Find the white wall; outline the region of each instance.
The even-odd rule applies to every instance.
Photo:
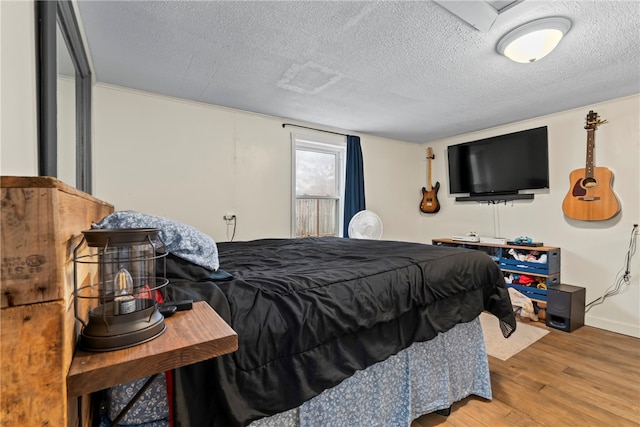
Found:
[[[588,301],[598,298],[613,283],[626,255],[632,224],[640,222],[639,169],[639,96],[633,96],[496,128],[421,145],[361,135],[364,160],[367,207],[381,215],[385,229],[383,238],[427,242],[434,238],[475,231],[486,236],[500,235],[511,238],[526,234],[549,245],[562,247],[562,282],[586,287]],[[95,195],[115,204],[117,209],[131,209],[170,217],[196,226],[220,241],[228,240],[230,233],[222,219],[224,212],[234,211],[239,219],[236,240],[270,237],[288,237],[290,228],[290,128],[283,129],[281,119],[98,84],[94,90],[95,126]],[[534,127],[549,126],[550,150],[550,190],[538,191],[534,200],[495,205],[457,202],[448,194],[446,174],[446,145]],[[584,121],[588,109],[593,109],[610,122],[596,130],[596,165],[610,167],[616,175],[614,190],[622,203],[622,212],[613,220],[594,222],[575,221],[565,218],[560,205],[569,188],[568,176],[571,170],[584,167],[586,140]],[[633,259],[631,286],[623,286],[621,294],[592,309],[587,316],[587,324],[640,337],[638,274],[640,267],[637,254]],[[432,215],[419,213],[420,187],[426,183],[426,146],[434,146],[433,179],[443,184],[439,196],[442,211]]]
[[[474,231],[483,236],[497,236],[511,238],[527,235],[550,246],[561,247],[561,282],[586,287],[587,303],[601,296],[616,280],[616,276],[624,264],[630,241],[633,224],[640,224],[640,96],[636,95],[495,128],[428,143],[423,146],[433,146],[436,156],[432,164],[433,180],[443,183],[438,197],[442,210],[435,216],[423,215],[421,235],[424,241]],[[446,162],[446,149],[448,145],[545,125],[549,132],[550,190],[537,191],[533,201],[516,201],[500,205],[479,204],[474,202],[455,202],[455,196],[449,195]],[[611,220],[590,222],[573,220],[564,216],[561,203],[570,188],[569,175],[572,170],[586,167],[586,143],[585,118],[589,110],[593,110],[610,122],[597,128],[595,139],[595,165],[609,167],[615,175],[613,190],[619,198],[622,208],[620,214]],[[586,318],[586,324],[640,337],[640,256],[635,254],[631,268],[631,284],[623,286],[619,295],[611,297],[588,312]],[[526,159],[513,159],[521,162],[523,168],[529,167]],[[426,161],[421,167],[426,174]]]
[[[0,85],[2,95],[0,121],[0,175],[37,175],[37,137],[35,43],[34,4],[30,1],[0,1],[0,36],[1,46]]]
[[[94,87],[94,195],[112,203],[120,210],[130,209],[168,217],[188,223],[199,228],[219,241],[228,240],[232,231],[222,218],[225,212],[234,212],[237,217],[236,241],[267,237],[290,237],[291,197],[291,132],[301,132],[295,127],[282,128],[282,119],[99,84]],[[380,215],[385,225],[384,237],[390,239],[417,240],[420,221],[418,210],[420,177],[419,145],[410,143],[360,135],[363,153],[367,207]]]

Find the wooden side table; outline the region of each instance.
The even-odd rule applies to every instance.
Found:
[[[238,344],[237,333],[205,302],[195,302],[191,310],[178,312],[165,320],[166,331],[151,341],[129,348],[106,352],[89,352],[78,349],[73,358],[67,378],[67,393],[69,398],[94,392],[126,382],[174,369],[223,355],[237,350]]]

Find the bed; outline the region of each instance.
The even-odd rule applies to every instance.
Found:
[[[515,330],[516,323],[502,273],[486,254],[476,251],[405,242],[361,240],[329,237],[297,239],[266,239],[216,244],[219,266],[213,270],[170,250],[166,270],[170,282],[165,291],[166,300],[205,300],[238,332],[239,348],[235,353],[176,370],[173,376],[173,418],[176,426],[369,425],[364,414],[374,417],[378,425],[407,425],[419,415],[446,407],[472,393],[491,399],[487,357],[477,316],[485,309],[496,316],[505,338]]]

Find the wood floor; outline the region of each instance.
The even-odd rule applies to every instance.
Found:
[[[500,426],[519,427],[542,426],[640,426],[640,339],[585,326],[569,333],[549,328],[550,333],[526,349],[505,361],[489,357],[493,399],[489,401],[473,396],[453,405],[451,414],[447,417],[434,414],[428,414],[414,421],[411,427],[448,426]],[[534,325],[546,328],[542,322]]]

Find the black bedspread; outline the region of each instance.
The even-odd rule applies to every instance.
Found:
[[[220,268],[234,276],[230,278],[220,272],[212,277],[210,272],[171,257],[168,265],[170,281],[167,291],[169,299],[191,298],[208,301],[238,332],[239,348],[237,352],[176,371],[176,425],[181,426],[222,426],[245,425],[252,420],[293,408],[340,382],[355,372],[398,352],[416,341],[428,340],[460,323],[472,321],[485,309],[500,318],[505,336],[515,330],[515,318],[501,271],[486,254],[476,251],[403,242],[360,240],[336,238],[309,238],[305,239],[270,239],[247,242],[219,243]]]

